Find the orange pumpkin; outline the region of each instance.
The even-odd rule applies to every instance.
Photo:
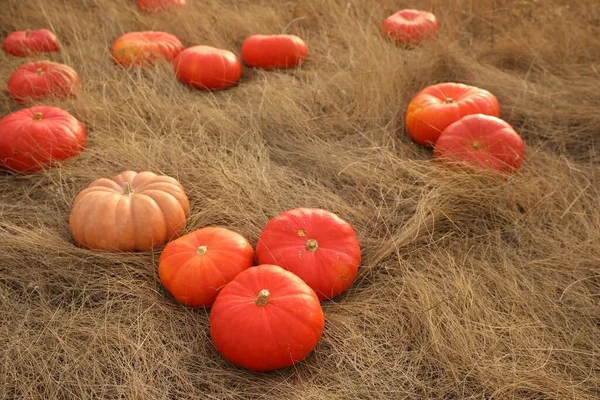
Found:
[[[415,95],[408,105],[405,115],[405,125],[408,133],[414,141],[424,146],[433,146],[444,129],[464,116],[478,113],[499,117],[500,113],[500,107],[497,98],[489,91],[474,86],[451,82],[445,82],[428,86]]]
[[[231,51],[204,45],[200,45],[187,48],[180,52],[174,60],[174,71],[178,79],[182,82],[199,90],[220,90],[229,88],[237,84],[242,74],[242,68],[241,63],[235,54]]]
[[[57,38],[54,33],[46,29],[40,29],[36,30],[31,30],[15,31],[9,34],[4,40],[2,44],[3,50],[8,54],[19,57],[24,57],[36,55],[42,53],[49,53],[59,51],[60,45]]]
[[[186,0],[137,0],[136,2],[138,10],[143,12],[154,13],[159,13],[175,8],[181,8],[185,6]]]
[[[439,23],[435,15],[426,11],[411,9],[405,9],[396,12],[385,19],[382,24],[382,30],[385,35],[399,44],[410,45],[417,45],[424,41],[432,38],[436,36],[439,30]]]
[[[162,252],[159,261],[159,277],[163,286],[181,303],[191,307],[207,307],[212,305],[221,289],[242,271],[253,266],[254,260],[254,251],[248,240],[238,233],[221,227],[206,227],[183,236],[169,243]]]
[[[242,59],[246,65],[253,67],[267,69],[279,69],[292,68],[298,66],[306,59],[308,50],[305,42],[299,37],[295,35],[272,35],[254,34],[245,39],[242,45],[241,53]]]
[[[88,248],[111,251],[147,251],[155,248],[178,236],[184,231],[189,210],[189,202],[182,186],[176,179],[166,176],[160,176],[148,171],[142,172],[126,171],[111,179],[101,178],[96,180],[78,194],[74,200],[69,222],[71,233],[77,245]]]
[[[154,31],[142,31],[138,32],[130,32],[123,35],[114,42],[110,52],[117,63],[125,67],[136,66],[147,66],[162,61],[172,61],[184,48],[182,42],[175,36],[166,32]]]
[[[10,95],[18,104],[23,104],[29,101],[43,101],[49,99],[61,100],[75,97],[80,88],[81,81],[79,75],[74,69],[67,65],[44,60],[25,64],[16,69],[7,81],[7,87]]]
[[[211,338],[215,347],[224,358],[234,365],[256,372],[270,371],[292,366],[305,359],[317,345],[323,333],[325,322],[324,313],[317,295],[304,281],[294,274],[276,265],[263,264],[243,271],[224,287],[217,297],[210,311],[209,320]]]

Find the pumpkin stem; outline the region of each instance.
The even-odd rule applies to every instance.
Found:
[[[317,250],[318,246],[318,242],[314,239],[309,239],[306,243],[306,245],[309,251],[314,252]]]
[[[35,72],[38,75],[40,75],[44,73],[44,72],[42,68],[37,68]]]
[[[43,113],[38,112],[34,113],[34,114],[32,119],[35,120],[41,120],[42,118],[42,114]]]
[[[266,289],[262,289],[256,298],[255,303],[258,306],[262,307],[266,306],[269,300],[270,296],[270,292]]]
[[[451,98],[446,98],[445,101],[446,104],[450,104],[454,102],[455,101]]]
[[[26,30],[25,35],[27,38],[30,37],[31,33],[31,30]]]
[[[472,144],[473,149],[477,149],[476,150],[480,148],[481,147],[481,143],[477,140],[474,140]]]
[[[130,196],[134,194],[134,191],[132,187],[130,182],[126,182],[125,185],[124,189],[123,194],[126,195]]]
[[[203,245],[198,248],[196,254],[202,256],[200,255],[204,255],[207,251],[207,247]]]

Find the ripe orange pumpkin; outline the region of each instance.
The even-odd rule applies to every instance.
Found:
[[[310,287],[294,274],[275,265],[261,265],[245,270],[228,283],[219,294],[211,309],[209,318],[211,339],[222,356],[233,364],[252,371],[269,371],[291,366],[305,359],[313,350],[322,336],[325,322],[319,299]]]
[[[396,12],[385,19],[382,24],[382,31],[386,36],[400,44],[409,45],[416,45],[437,35],[439,28],[439,24],[435,15],[429,12],[412,9],[405,9]]]
[[[35,172],[49,167],[55,162],[63,161],[76,156],[82,151],[86,144],[86,131],[82,123],[66,111],[56,107],[46,106],[34,106],[36,107],[25,108],[7,115],[0,120],[0,166],[13,171],[24,173]]]
[[[241,52],[242,59],[245,64],[252,67],[267,69],[279,69],[292,68],[301,64],[307,56],[307,45],[300,37],[293,35],[264,35],[256,34],[250,36],[243,42]]]
[[[240,78],[242,73],[242,67],[240,62],[236,55],[230,51],[209,46],[201,45],[184,49],[175,59],[174,66],[175,74],[180,81],[197,89],[204,90],[219,90],[228,88],[234,86]]]
[[[256,249],[258,263],[263,264],[274,264],[292,272],[305,281],[317,294],[320,300],[330,299],[348,289],[356,278],[361,258],[360,247],[353,228],[350,224],[331,212],[322,209],[306,208],[299,208],[283,212],[268,222],[263,229],[259,238]]]
[[[160,176],[148,171],[140,172],[126,171],[110,179],[101,178],[94,181],[75,197],[69,221],[71,233],[77,245],[88,248],[115,252],[122,251],[147,251],[153,249],[178,236],[184,231],[189,210],[189,202],[182,186],[176,179],[168,176]]]
[[[114,61],[125,67],[140,66],[148,66],[160,62],[170,62],[182,51],[184,47],[181,41],[175,36],[166,32],[154,31],[141,31],[137,32],[129,32],[119,37],[113,44],[111,51]]]
[[[41,61],[37,62],[31,62],[18,67],[9,78],[7,84],[9,93],[15,102],[22,104],[28,101],[37,101],[47,99],[65,99],[75,97],[80,86],[80,78],[76,71],[69,66],[49,61]]]
[[[444,129],[464,116],[479,113],[499,117],[500,107],[497,98],[488,91],[477,87],[458,83],[447,82],[428,86],[413,97],[407,108],[405,116],[405,124],[408,134],[418,143],[425,146],[433,146]]]
[[[26,57],[41,53],[47,53],[59,51],[60,46],[57,37],[50,31],[46,29],[40,29],[38,30],[30,30],[16,31],[9,34],[4,40],[2,46],[3,50],[8,54],[19,57]]]
[[[439,137],[434,150],[434,160],[438,162],[454,162],[459,161],[482,168],[491,169],[509,173],[516,172],[521,166],[525,153],[525,144],[520,135],[513,129],[511,125],[499,118],[481,114],[475,114],[466,116],[446,128]]]
[[[186,0],[137,0],[136,2],[138,10],[141,11],[153,13],[157,13],[165,11],[172,8],[182,8],[186,4]]]
[[[159,277],[163,286],[181,303],[191,307],[207,307],[212,305],[221,289],[242,271],[253,266],[254,260],[254,251],[248,240],[238,233],[222,227],[204,227],[170,242],[163,250],[159,260]]]

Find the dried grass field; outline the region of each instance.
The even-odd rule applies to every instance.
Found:
[[[0,399],[599,399],[600,391],[600,11],[597,0],[433,0],[429,1],[355,0],[189,0],[185,10],[156,16],[140,14],[131,0],[1,0],[0,37],[16,30],[47,28],[59,36],[61,51],[33,57],[69,64],[80,74],[84,88],[77,99],[44,103],[66,109],[86,125],[89,143],[81,155],[55,168],[26,176],[0,171]],[[246,236],[254,246],[265,223],[283,211],[297,207],[319,207],[334,212],[354,226],[363,253],[358,278],[347,292],[322,304],[326,322],[323,337],[309,358],[293,367],[267,373],[254,373],[232,366],[214,349],[209,336],[208,309],[183,307],[161,286],[156,269],[160,252],[112,253],[82,249],[74,245],[67,223],[74,197],[96,178],[114,176],[125,170],[146,170],[178,178],[192,203],[186,233],[207,226],[224,226]],[[527,146],[523,167],[507,181],[496,175],[460,172],[434,164],[431,150],[413,143],[404,130],[404,112],[410,99],[423,87],[448,80],[486,88],[500,99],[501,116],[521,134]],[[306,63],[296,69],[272,72],[244,67],[240,85],[220,92],[200,92],[177,81],[170,65],[128,70],[116,66],[110,55],[110,44],[124,32],[153,29],[174,34],[187,46],[206,44],[239,53],[242,40],[254,33],[293,33],[305,39],[310,50]],[[381,20],[403,7],[434,11],[441,23],[439,38],[410,49],[400,47],[380,35]],[[12,71],[27,60],[0,54],[0,116],[22,108],[10,99],[5,84]]]

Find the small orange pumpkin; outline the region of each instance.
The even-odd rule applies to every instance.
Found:
[[[210,307],[214,302],[220,290],[242,271],[253,266],[254,260],[254,251],[247,239],[238,233],[222,227],[211,226],[199,229],[170,242],[162,251],[159,261],[159,277],[162,284],[173,296],[178,301],[190,307]]]
[[[126,171],[111,179],[101,178],[96,180],[78,194],[74,200],[69,222],[71,233],[77,245],[88,248],[111,251],[147,251],[155,248],[178,236],[184,231],[189,213],[189,202],[182,186],[176,179],[166,176],[160,176],[148,171],[140,172]]]

